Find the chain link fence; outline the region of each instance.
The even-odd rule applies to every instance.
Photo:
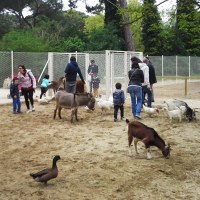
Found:
[[[71,56],[76,56],[78,63],[80,67],[85,80],[88,80],[87,70],[91,60],[95,60],[96,63],[99,67],[99,76],[101,81],[100,85],[100,89],[105,92],[107,96],[114,90],[114,86],[116,82],[121,82],[124,90],[127,86],[128,82],[128,78],[127,73],[131,66],[130,63],[130,58],[133,56],[137,56],[142,60],[143,56],[142,52],[111,51],[107,50],[105,51],[95,52],[55,53],[42,53],[20,52],[0,52],[0,88],[3,88],[3,85],[9,86],[4,83],[7,78],[11,78],[18,73],[18,65],[24,64],[27,69],[31,69],[33,73],[39,81],[38,85],[40,85],[42,77],[46,74],[50,74],[50,80],[58,81],[60,77],[65,76],[64,72],[66,65],[69,61]],[[150,59],[153,64],[155,68],[156,74],[158,78],[167,79],[179,79],[187,77],[199,79],[200,75],[200,57],[166,56],[151,56]]]

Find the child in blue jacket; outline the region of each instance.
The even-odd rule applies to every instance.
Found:
[[[12,97],[13,101],[13,114],[16,114],[21,113],[21,106],[20,95],[18,87],[19,85],[19,79],[15,77],[15,79],[14,77],[11,85],[10,88],[10,96]]]
[[[49,75],[47,75],[49,74],[45,75],[42,81],[41,85],[41,89],[40,100],[44,94],[46,94],[47,91],[49,86],[51,85],[51,82],[49,80]]]
[[[113,92],[113,96],[114,112],[114,122],[118,122],[117,121],[118,110],[120,109],[121,120],[125,119],[124,118],[124,105],[123,105],[125,102],[125,98],[124,91],[120,88],[122,87],[121,83],[116,83],[115,88],[116,86],[116,90]]]

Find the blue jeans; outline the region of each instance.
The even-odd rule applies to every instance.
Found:
[[[20,98],[13,98],[13,112],[21,112],[21,105]]]
[[[75,93],[76,91],[76,81],[72,81],[70,82],[66,81],[65,88],[66,92],[71,93]]]
[[[137,116],[141,117],[140,116],[142,105],[142,88],[141,86],[131,85],[129,87],[129,91],[131,99],[132,105],[132,112],[134,117]]]

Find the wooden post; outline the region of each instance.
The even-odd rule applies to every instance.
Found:
[[[185,77],[185,96],[187,96],[187,77]]]

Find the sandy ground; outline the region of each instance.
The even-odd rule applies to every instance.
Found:
[[[69,110],[62,110],[63,119],[53,119],[54,101],[47,105],[38,105],[36,102],[36,112],[18,115],[12,115],[12,105],[0,105],[0,181],[0,200],[45,200],[49,199],[68,200],[156,200],[174,199],[179,200],[185,199],[190,200],[196,200],[200,199],[200,129],[200,115],[198,111],[197,116],[197,121],[189,123],[184,119],[180,124],[177,120],[170,123],[167,117],[161,111],[158,116],[150,117],[142,111],[142,118],[141,122],[155,129],[166,142],[171,144],[172,150],[170,159],[164,159],[159,149],[153,146],[152,150],[153,160],[146,160],[146,152],[142,143],[138,143],[139,155],[134,154],[131,158],[128,154],[127,133],[126,124],[123,120],[116,123],[113,122],[113,110],[109,110],[107,114],[101,115],[99,107],[93,112],[88,111],[81,107],[78,114],[80,121],[73,124],[70,123],[70,114]],[[200,95],[199,83],[190,83],[187,99],[184,96],[184,89],[183,84],[171,84],[167,85],[159,84],[155,85],[155,101],[154,106],[164,107],[163,101],[173,97],[184,99],[191,107],[195,108],[200,107],[200,103],[199,99]],[[59,174],[56,179],[49,181],[48,186],[35,182],[28,174],[51,166],[53,156],[58,154],[62,158],[58,163]],[[133,120],[131,113],[130,98],[125,105],[125,114],[126,118]],[[21,105],[25,111],[25,104]]]

